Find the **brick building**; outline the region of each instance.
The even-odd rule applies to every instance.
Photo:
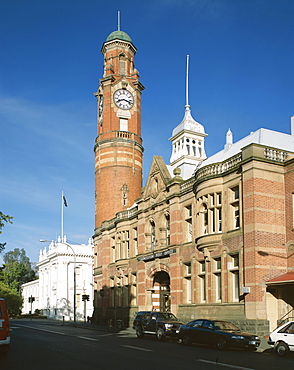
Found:
[[[139,74],[134,68],[135,49],[129,36],[119,30],[110,34],[101,49],[105,57],[104,72],[97,94],[99,104],[98,135],[95,148],[96,162],[96,225],[94,237],[94,278],[95,286],[94,309],[94,321],[99,322],[121,318],[127,324],[132,320],[134,313],[140,310],[170,310],[185,322],[200,317],[229,319],[243,328],[262,334],[276,326],[278,320],[294,308],[294,252],[293,217],[294,181],[294,121],[290,135],[261,128],[234,144],[232,131],[227,132],[223,150],[208,158],[205,153],[205,128],[193,119],[186,93],[186,103],[183,121],[174,129],[171,137],[172,153],[169,164],[165,164],[162,157],[154,156],[145,187],[141,188],[142,176],[142,144],[140,136],[140,100],[143,87],[139,81]]]

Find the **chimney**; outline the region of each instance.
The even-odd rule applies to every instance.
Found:
[[[294,116],[292,116],[291,119],[291,135],[294,135]]]

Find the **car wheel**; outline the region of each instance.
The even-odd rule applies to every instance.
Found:
[[[226,339],[222,337],[221,337],[217,339],[216,345],[218,349],[223,350],[226,348],[227,344]]]
[[[191,343],[190,337],[187,335],[185,335],[182,339],[182,343],[185,345],[190,345]]]
[[[159,328],[156,333],[157,339],[160,341],[165,339],[165,334],[163,329],[161,328]]]
[[[288,354],[289,349],[286,343],[282,342],[279,342],[276,346],[275,351],[276,349],[276,353],[280,356],[284,356]]]
[[[136,334],[138,338],[143,338],[144,334],[143,329],[141,326],[137,326],[136,329]]]

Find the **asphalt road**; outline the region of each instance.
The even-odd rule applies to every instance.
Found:
[[[198,346],[184,346],[174,341],[159,342],[152,336],[141,339],[136,338],[133,330],[129,329],[117,333],[65,325],[56,325],[52,322],[42,322],[26,320],[12,320],[11,325],[12,329],[11,350],[6,358],[0,358],[0,370],[21,370],[25,369],[36,370],[60,370],[74,369],[85,370],[113,370],[146,370],[168,369],[175,370],[192,369],[203,370],[230,369],[249,370],[253,369],[282,370],[294,370],[294,358],[293,353],[287,358],[280,358],[268,349],[256,352],[252,352],[237,350],[230,350],[222,351],[210,348]]]

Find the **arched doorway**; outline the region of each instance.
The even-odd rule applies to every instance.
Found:
[[[157,311],[166,312],[170,311],[170,277],[168,273],[164,271],[160,271],[155,273],[153,278],[152,301],[152,310]]]

